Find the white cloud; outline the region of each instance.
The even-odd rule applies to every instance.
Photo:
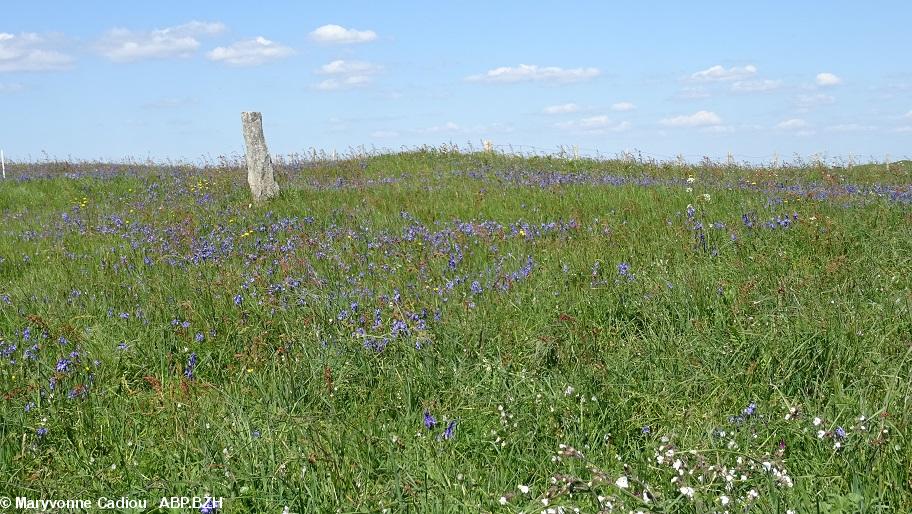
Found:
[[[716,113],[709,111],[702,110],[690,115],[683,115],[659,120],[662,125],[673,127],[700,127],[718,125],[722,123],[721,119]]]
[[[631,111],[637,108],[634,103],[623,101],[612,104],[611,109],[614,111],[618,111],[620,112]]]
[[[697,87],[686,87],[677,93],[673,98],[677,99],[686,100],[692,100],[703,99],[707,98],[711,96],[705,87],[699,86]]]
[[[571,121],[557,123],[553,126],[560,129],[588,133],[601,133],[611,131],[617,132],[626,130],[630,128],[631,124],[627,122],[614,123],[608,116],[603,115],[599,115]]]
[[[220,62],[235,66],[255,66],[290,56],[294,53],[292,49],[260,36],[252,39],[238,41],[227,47],[218,47],[207,53],[207,58],[213,61]]]
[[[877,129],[877,127],[870,125],[866,125],[851,123],[847,124],[839,124],[830,126],[825,129],[829,131],[842,132],[862,132],[873,131]]]
[[[716,65],[704,70],[693,73],[689,78],[699,81],[723,81],[744,79],[752,76],[757,73],[757,68],[751,64],[741,67],[735,66],[727,69],[720,65]]]
[[[192,21],[182,25],[149,31],[133,31],[126,29],[118,28],[110,30],[96,45],[99,52],[110,60],[116,62],[131,62],[146,59],[156,59],[180,57],[188,57],[194,54],[200,45],[199,37],[216,35],[224,31],[226,26],[219,22],[208,22]]]
[[[800,95],[796,98],[796,102],[799,108],[803,110],[807,110],[811,108],[835,103],[836,99],[834,96],[821,93],[815,94],[804,94]]]
[[[317,73],[325,75],[338,75],[367,74],[375,73],[380,71],[381,67],[368,62],[360,61],[354,61],[336,60],[320,67]]]
[[[548,106],[543,109],[543,113],[548,114],[566,114],[578,112],[580,109],[578,105],[574,103],[567,103],[563,104]]]
[[[581,132],[589,134],[595,134],[607,132],[620,132],[630,128],[630,123],[626,121],[618,123],[613,122],[608,116],[601,115],[570,121],[563,121],[559,123],[555,123],[554,126],[562,130],[568,130],[576,132]]]
[[[363,43],[373,41],[377,38],[377,34],[371,30],[363,30],[350,29],[334,24],[327,24],[316,29],[310,33],[311,39],[317,42],[332,44],[344,44]]]
[[[819,86],[834,86],[840,84],[842,81],[842,79],[833,73],[824,72],[816,74],[816,84]]]
[[[453,133],[460,132],[463,130],[461,126],[451,121],[449,121],[441,125],[434,126],[427,128],[423,129],[419,129],[419,132],[424,133],[432,134],[441,133]]]
[[[737,131],[736,127],[729,125],[714,125],[705,127],[700,130],[704,132],[715,133],[731,133]]]
[[[734,92],[746,93],[757,92],[766,92],[775,90],[780,88],[782,84],[782,80],[763,79],[765,80],[757,80],[737,81],[731,84],[731,90]]]
[[[394,138],[399,136],[399,132],[395,131],[387,130],[378,130],[371,133],[370,136],[373,138],[381,139],[386,138]]]
[[[509,133],[513,131],[512,126],[499,123],[474,125],[475,126],[463,126],[451,121],[444,123],[444,124],[416,130],[412,131],[419,134],[479,134],[502,133]]]
[[[67,69],[71,67],[74,60],[68,55],[51,48],[51,44],[47,37],[34,33],[21,33],[17,35],[0,32],[0,72],[37,71],[47,71]]]
[[[912,132],[912,126],[907,125],[905,126],[901,126],[894,129],[891,131],[894,132],[901,133]]]
[[[368,62],[360,61],[355,61],[335,60],[320,67],[315,73],[322,75],[329,75],[332,77],[322,81],[314,86],[316,89],[326,91],[338,90],[364,86],[372,82],[372,76],[381,71],[382,67]]]
[[[466,80],[479,82],[502,83],[538,82],[571,83],[590,79],[599,75],[600,71],[593,67],[567,69],[553,66],[541,67],[537,65],[520,64],[516,67],[500,67],[489,70],[483,74],[468,76]]]
[[[781,122],[776,125],[776,128],[783,130],[794,130],[803,129],[809,126],[805,120],[797,118],[793,118]]]
[[[324,91],[332,91],[364,86],[371,82],[371,78],[363,75],[355,75],[347,77],[326,79],[313,86],[317,89]]]
[[[912,119],[912,110],[911,110],[905,114],[903,117]]]

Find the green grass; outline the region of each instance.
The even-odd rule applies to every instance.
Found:
[[[448,512],[537,512],[549,508],[658,512],[900,512],[912,510],[912,382],[912,216],[909,166],[755,168],[514,157],[429,150],[280,169],[281,197],[251,206],[242,171],[234,167],[140,167],[92,177],[93,165],[64,163],[12,166],[17,178],[0,183],[0,353],[0,387],[0,496],[40,498],[128,497],[148,500],[152,512],[164,496],[224,497],[222,512]],[[773,219],[789,218],[788,228],[763,226]],[[190,379],[184,374],[192,352],[198,360]],[[457,421],[451,438],[442,437],[449,421]],[[396,320],[410,328],[394,337]],[[619,272],[619,264],[628,263],[632,279]],[[425,429],[425,410],[438,422]],[[753,414],[737,417],[753,402]]]

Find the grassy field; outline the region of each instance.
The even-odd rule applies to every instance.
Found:
[[[0,191],[0,496],[146,499],[154,512],[163,496],[223,497],[220,512],[783,512],[912,512],[912,166],[908,163],[840,168],[801,164],[780,168],[527,158],[428,150],[331,162],[290,162],[280,168],[281,197],[265,205],[251,205],[242,169],[228,163],[203,167],[47,163],[13,165]]]

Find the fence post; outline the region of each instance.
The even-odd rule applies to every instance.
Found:
[[[242,122],[246,148],[246,159],[248,174],[248,183],[254,200],[259,201],[277,196],[279,192],[279,187],[274,178],[274,170],[265,140],[262,127],[262,116],[260,112],[242,112]]]
[[[2,167],[2,176],[5,180],[6,177],[5,166],[5,160],[4,156],[3,151],[4,150],[0,149],[0,167]]]

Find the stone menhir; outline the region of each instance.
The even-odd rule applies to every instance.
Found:
[[[243,131],[246,147],[246,159],[248,174],[248,182],[254,201],[266,200],[279,194],[279,187],[274,177],[274,171],[265,140],[262,127],[262,116],[260,112],[242,112]]]

